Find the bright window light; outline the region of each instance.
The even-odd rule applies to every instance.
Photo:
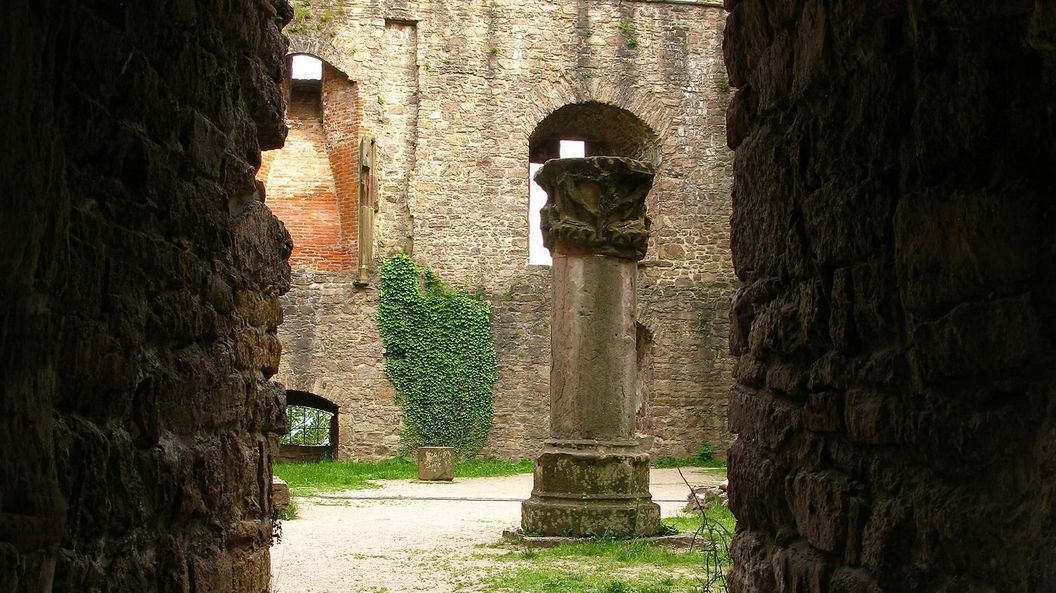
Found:
[[[298,54],[293,56],[291,72],[291,78],[297,80],[321,80],[322,74],[322,61],[310,55]]]
[[[585,157],[585,141],[569,140],[560,140],[559,154],[560,158],[581,158]]]
[[[534,181],[535,174],[543,165],[539,163],[530,163],[529,172],[530,193],[529,198],[529,264],[538,265],[552,265],[552,258],[550,252],[545,248],[540,227],[540,209],[545,205],[547,198],[546,192]],[[576,140],[560,140],[559,147],[559,158],[585,158],[585,142]]]
[[[545,248],[540,227],[541,220],[540,209],[545,205],[547,197],[546,193],[534,180],[535,173],[543,166],[538,163],[530,163],[529,170],[530,191],[529,202],[529,264],[538,265],[551,265],[552,259],[549,251]]]

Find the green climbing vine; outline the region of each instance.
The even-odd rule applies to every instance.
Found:
[[[401,436],[401,449],[409,451],[421,446],[450,446],[469,456],[483,446],[492,423],[492,392],[496,377],[496,358],[490,319],[490,303],[447,287],[429,268],[419,268],[406,254],[396,254],[381,264],[381,290],[379,298],[378,323],[385,350],[385,373],[395,387],[398,402],[404,410],[404,430]]]

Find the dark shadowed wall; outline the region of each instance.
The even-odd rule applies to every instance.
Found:
[[[3,305],[0,320],[0,591],[265,591],[271,528],[269,440],[284,429],[284,392],[268,379],[278,368],[279,295],[288,289],[290,238],[262,202],[254,177],[261,149],[281,146],[285,134],[279,88],[286,45],[279,28],[292,15],[283,1],[69,2],[12,0],[0,25],[1,116],[7,144],[0,152],[0,277]]]
[[[731,0],[724,47],[731,82],[739,89],[728,113],[729,142],[736,149],[732,246],[737,274],[745,284],[734,303],[730,339],[738,384],[730,399],[730,426],[739,436],[730,452],[730,500],[740,524],[734,554],[733,589],[739,592],[1056,592],[1056,338],[1056,203],[1053,192],[1056,170],[1056,20],[1044,2],[916,1],[849,2]]]

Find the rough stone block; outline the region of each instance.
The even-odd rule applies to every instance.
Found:
[[[791,482],[789,497],[799,531],[811,545],[818,549],[833,553],[842,552],[847,532],[849,504],[848,499],[849,486],[845,477],[833,472],[799,473]]]
[[[1026,295],[990,301],[964,303],[954,308],[938,320],[918,326],[914,336],[919,345],[918,362],[919,372],[928,379],[969,375],[984,371],[998,371],[1024,364],[1043,357],[1052,346],[1053,339],[1032,295]]]
[[[289,507],[291,500],[291,494],[288,484],[283,480],[276,476],[272,476],[271,487],[271,500],[272,506],[275,511],[280,512]]]
[[[522,525],[526,533],[550,536],[563,535],[583,536],[588,535],[623,537],[636,536],[652,536],[659,530],[660,510],[658,505],[650,501],[631,500],[619,501],[604,501],[592,500],[589,506],[573,500],[542,500],[534,498],[522,503]]]
[[[895,399],[884,394],[866,390],[855,390],[847,393],[844,418],[846,423],[848,437],[855,442],[874,444],[884,444],[898,442],[898,421],[900,417]]]
[[[717,504],[728,506],[728,481],[723,481],[719,486],[701,486],[693,487],[691,493],[687,495],[687,503],[683,509],[684,512],[691,512]]]
[[[867,571],[859,569],[855,570],[843,568],[838,570],[834,573],[830,582],[830,593],[883,593],[883,591]]]
[[[418,479],[425,481],[451,481],[454,477],[454,470],[455,450],[450,447],[418,447],[416,455],[418,470]]]
[[[819,393],[812,393],[808,396],[806,405],[802,414],[804,428],[816,432],[839,432],[843,426],[842,411],[842,398],[840,394],[835,392],[821,392]]]
[[[788,525],[794,521],[784,493],[784,484],[789,469],[776,464],[766,450],[740,436],[733,444],[729,452],[729,507],[738,518],[739,522],[753,529],[763,528],[776,530]]]
[[[868,520],[863,528],[861,550],[861,561],[863,565],[878,574],[891,574],[897,571],[899,566],[908,561],[909,550],[907,544],[913,533],[912,518],[912,510],[905,499],[884,499],[874,503]]]
[[[814,550],[803,542],[799,542],[788,547],[781,549],[773,556],[771,561],[779,591],[790,593],[829,593],[829,576],[832,569],[832,563],[821,554]]]

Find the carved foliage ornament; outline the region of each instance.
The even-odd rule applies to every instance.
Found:
[[[653,167],[640,161],[618,157],[592,157],[584,158],[554,159],[546,162],[536,175],[535,180],[547,193],[548,199],[541,211],[541,222],[544,244],[552,253],[588,253],[614,256],[634,260],[641,260],[646,253],[650,222],[646,212],[645,198],[652,186],[654,175]]]

